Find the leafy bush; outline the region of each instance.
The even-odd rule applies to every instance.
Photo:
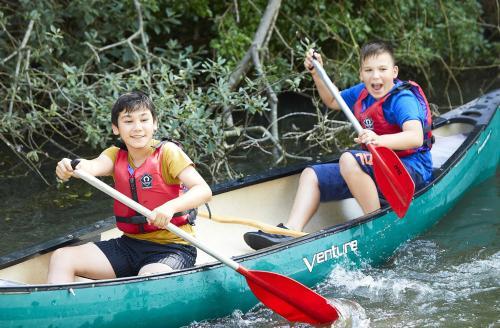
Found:
[[[261,50],[266,80],[251,72],[240,86],[234,88],[229,82],[229,76],[250,46],[267,1],[214,1],[204,0],[188,1],[136,0],[86,1],[23,0],[0,3],[0,84],[1,96],[0,140],[35,171],[42,160],[53,156],[48,143],[68,154],[81,151],[82,147],[103,148],[111,143],[110,107],[119,94],[132,89],[140,89],[149,93],[160,110],[160,135],[169,135],[182,141],[189,155],[217,180],[233,172],[228,162],[230,155],[246,147],[256,147],[265,152],[274,145],[258,135],[242,137],[238,130],[253,126],[270,127],[263,118],[270,109],[265,91],[268,82],[275,92],[291,91],[310,94],[311,83],[302,65],[305,48],[314,46],[321,50],[326,60],[326,67],[341,88],[358,82],[358,54],[361,44],[370,39],[379,38],[391,41],[398,47],[396,53],[405,76],[415,79],[431,90],[431,79],[437,68],[446,75],[446,86],[453,83],[460,90],[455,74],[478,65],[486,68],[498,66],[498,30],[488,29],[490,40],[484,40],[485,30],[489,25],[481,23],[481,7],[478,1],[449,0],[408,2],[383,0],[334,2],[322,0],[283,1],[276,25],[267,47]],[[309,132],[293,136],[294,140],[309,144],[310,153],[333,146],[319,141],[329,133],[324,127],[336,129],[336,125],[317,108],[317,123]],[[225,116],[228,111],[235,116],[234,126],[229,126]],[[288,133],[279,143],[286,145]]]

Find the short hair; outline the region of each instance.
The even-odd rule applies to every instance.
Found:
[[[361,49],[360,64],[362,65],[365,60],[367,58],[379,55],[383,53],[388,53],[391,57],[395,65],[396,63],[392,46],[388,43],[383,41],[377,40],[373,41],[371,41],[363,45]]]
[[[150,111],[154,120],[156,121],[157,117],[156,111],[153,103],[147,94],[140,91],[134,91],[120,95],[114,104],[111,111],[112,117],[112,124],[118,127],[118,118],[120,113],[124,111],[128,113],[143,109],[146,109]]]

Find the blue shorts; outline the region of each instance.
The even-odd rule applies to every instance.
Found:
[[[320,164],[311,166],[317,176],[320,190],[320,201],[325,202],[335,200],[341,200],[353,197],[347,185],[340,172],[340,165],[337,163],[329,163],[325,164]],[[347,152],[352,154],[363,171],[375,180],[371,156],[370,152],[351,150]],[[416,188],[419,188],[425,185],[420,174],[417,173],[410,167],[405,166],[415,183]],[[383,197],[377,186],[379,196],[383,201]]]
[[[148,264],[155,263],[163,263],[176,270],[194,266],[196,260],[197,252],[196,248],[190,245],[174,244],[160,244],[148,241],[135,239],[124,235],[118,238],[105,241],[100,241],[95,243],[108,259],[113,267],[116,277],[121,277],[136,276],[142,267]]]

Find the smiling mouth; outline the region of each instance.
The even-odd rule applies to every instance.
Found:
[[[383,88],[383,84],[371,84],[372,89],[375,91],[381,91]]]

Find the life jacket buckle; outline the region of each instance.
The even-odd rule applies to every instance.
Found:
[[[187,215],[187,223],[188,223],[193,226],[195,225],[195,219],[196,221],[198,211],[197,208],[194,208],[190,210]]]

